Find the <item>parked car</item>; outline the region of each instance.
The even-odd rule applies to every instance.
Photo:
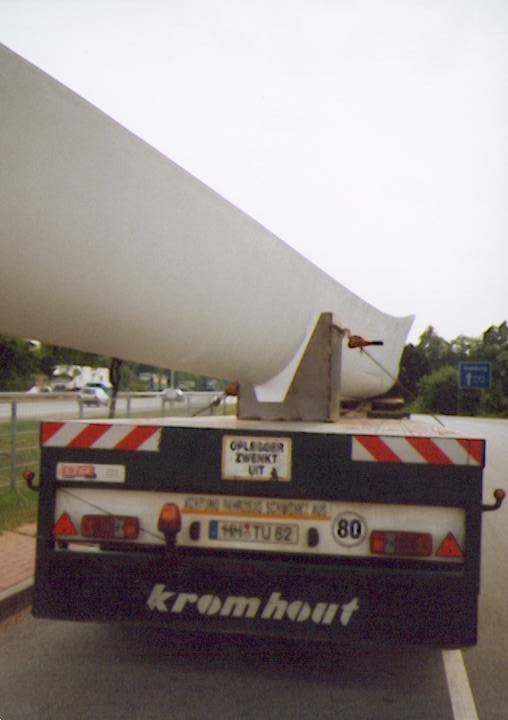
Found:
[[[36,394],[49,393],[53,391],[52,387],[47,385],[35,385],[29,389],[26,393],[27,394]]]
[[[80,390],[78,394],[79,399],[84,405],[107,406],[110,400],[110,394],[105,386],[99,383],[89,383]]]

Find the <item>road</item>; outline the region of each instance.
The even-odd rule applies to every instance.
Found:
[[[168,415],[177,414],[189,414],[207,406],[217,394],[213,392],[190,392],[185,394],[183,401],[171,403],[167,402],[163,408],[161,396],[154,397],[132,396],[129,401],[131,413],[144,412],[153,412],[154,417],[159,417],[163,411]],[[78,417],[80,409],[77,396],[71,394],[69,399],[25,398],[21,401],[16,401],[16,415],[18,419],[62,419],[74,417]],[[83,407],[83,418],[101,417],[106,418],[108,414],[107,407]],[[11,420],[11,403],[0,399],[0,422]],[[123,416],[127,414],[128,402],[127,398],[118,398],[116,404],[117,416]]]
[[[505,612],[508,593],[508,500],[500,511],[484,514],[482,540],[483,549],[481,595],[479,625],[479,642],[477,646],[464,652],[464,659],[477,707],[480,720],[502,720],[508,718],[508,619]],[[508,420],[501,420],[457,418],[446,418],[446,425],[462,433],[487,439],[487,462],[484,477],[484,502],[492,502],[492,492],[497,487],[503,487],[508,493]]]
[[[479,645],[461,652],[450,651],[445,655],[438,649],[331,646],[259,639],[221,638],[174,634],[144,628],[34,620],[27,611],[0,625],[0,716],[2,720],[83,718],[160,718],[247,720],[276,718],[382,720],[475,720],[506,720],[508,704],[508,624],[503,611],[508,593],[508,572],[505,561],[508,556],[507,507],[498,512],[484,514],[482,586]],[[508,421],[449,418],[446,423],[472,436],[488,438],[485,501],[489,500],[493,487],[508,485],[506,481],[506,450],[508,443]],[[450,658],[457,672],[449,692]],[[462,659],[467,675],[459,676]]]

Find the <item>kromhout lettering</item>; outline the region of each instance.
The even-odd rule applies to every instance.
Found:
[[[180,614],[193,611],[202,616],[213,616],[249,619],[258,618],[268,621],[288,621],[300,623],[309,621],[319,625],[331,625],[337,618],[341,625],[347,627],[354,613],[360,609],[359,599],[355,597],[345,603],[334,603],[322,602],[310,603],[304,600],[296,600],[290,601],[283,598],[281,592],[272,592],[269,598],[266,602],[257,597],[230,595],[223,600],[220,596],[213,594],[200,595],[190,592],[177,592],[166,589],[166,584],[155,584],[146,603],[151,611]]]

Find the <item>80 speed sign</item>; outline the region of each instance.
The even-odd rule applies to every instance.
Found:
[[[359,515],[353,512],[346,512],[341,514],[333,521],[332,530],[334,539],[340,544],[346,547],[351,547],[359,544],[364,540],[366,533],[366,523]]]

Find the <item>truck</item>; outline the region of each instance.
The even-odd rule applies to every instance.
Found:
[[[386,393],[395,382],[400,356],[413,318],[388,316],[350,292],[245,214],[78,96],[5,48],[0,49],[4,116],[0,139],[10,149],[5,155],[7,227],[0,272],[4,301],[0,309],[0,328],[6,332],[156,365],[232,380],[224,395],[237,397],[236,414],[177,418],[43,421],[40,429],[41,461],[38,481],[28,472],[25,479],[40,493],[33,612],[36,617],[82,621],[129,621],[178,630],[286,637],[303,640],[421,643],[450,647],[471,645],[477,642],[482,513],[500,507],[505,492],[496,489],[492,503],[483,503],[484,440],[452,433],[436,420],[430,424],[409,417],[363,417],[360,406]],[[30,271],[17,272],[20,250],[47,262],[33,262]],[[87,271],[87,263],[106,253],[116,260]]]
[[[78,391],[85,387],[88,383],[100,383],[109,386],[109,368],[74,365],[68,365],[60,364],[53,368],[50,380],[50,383],[54,391]]]

